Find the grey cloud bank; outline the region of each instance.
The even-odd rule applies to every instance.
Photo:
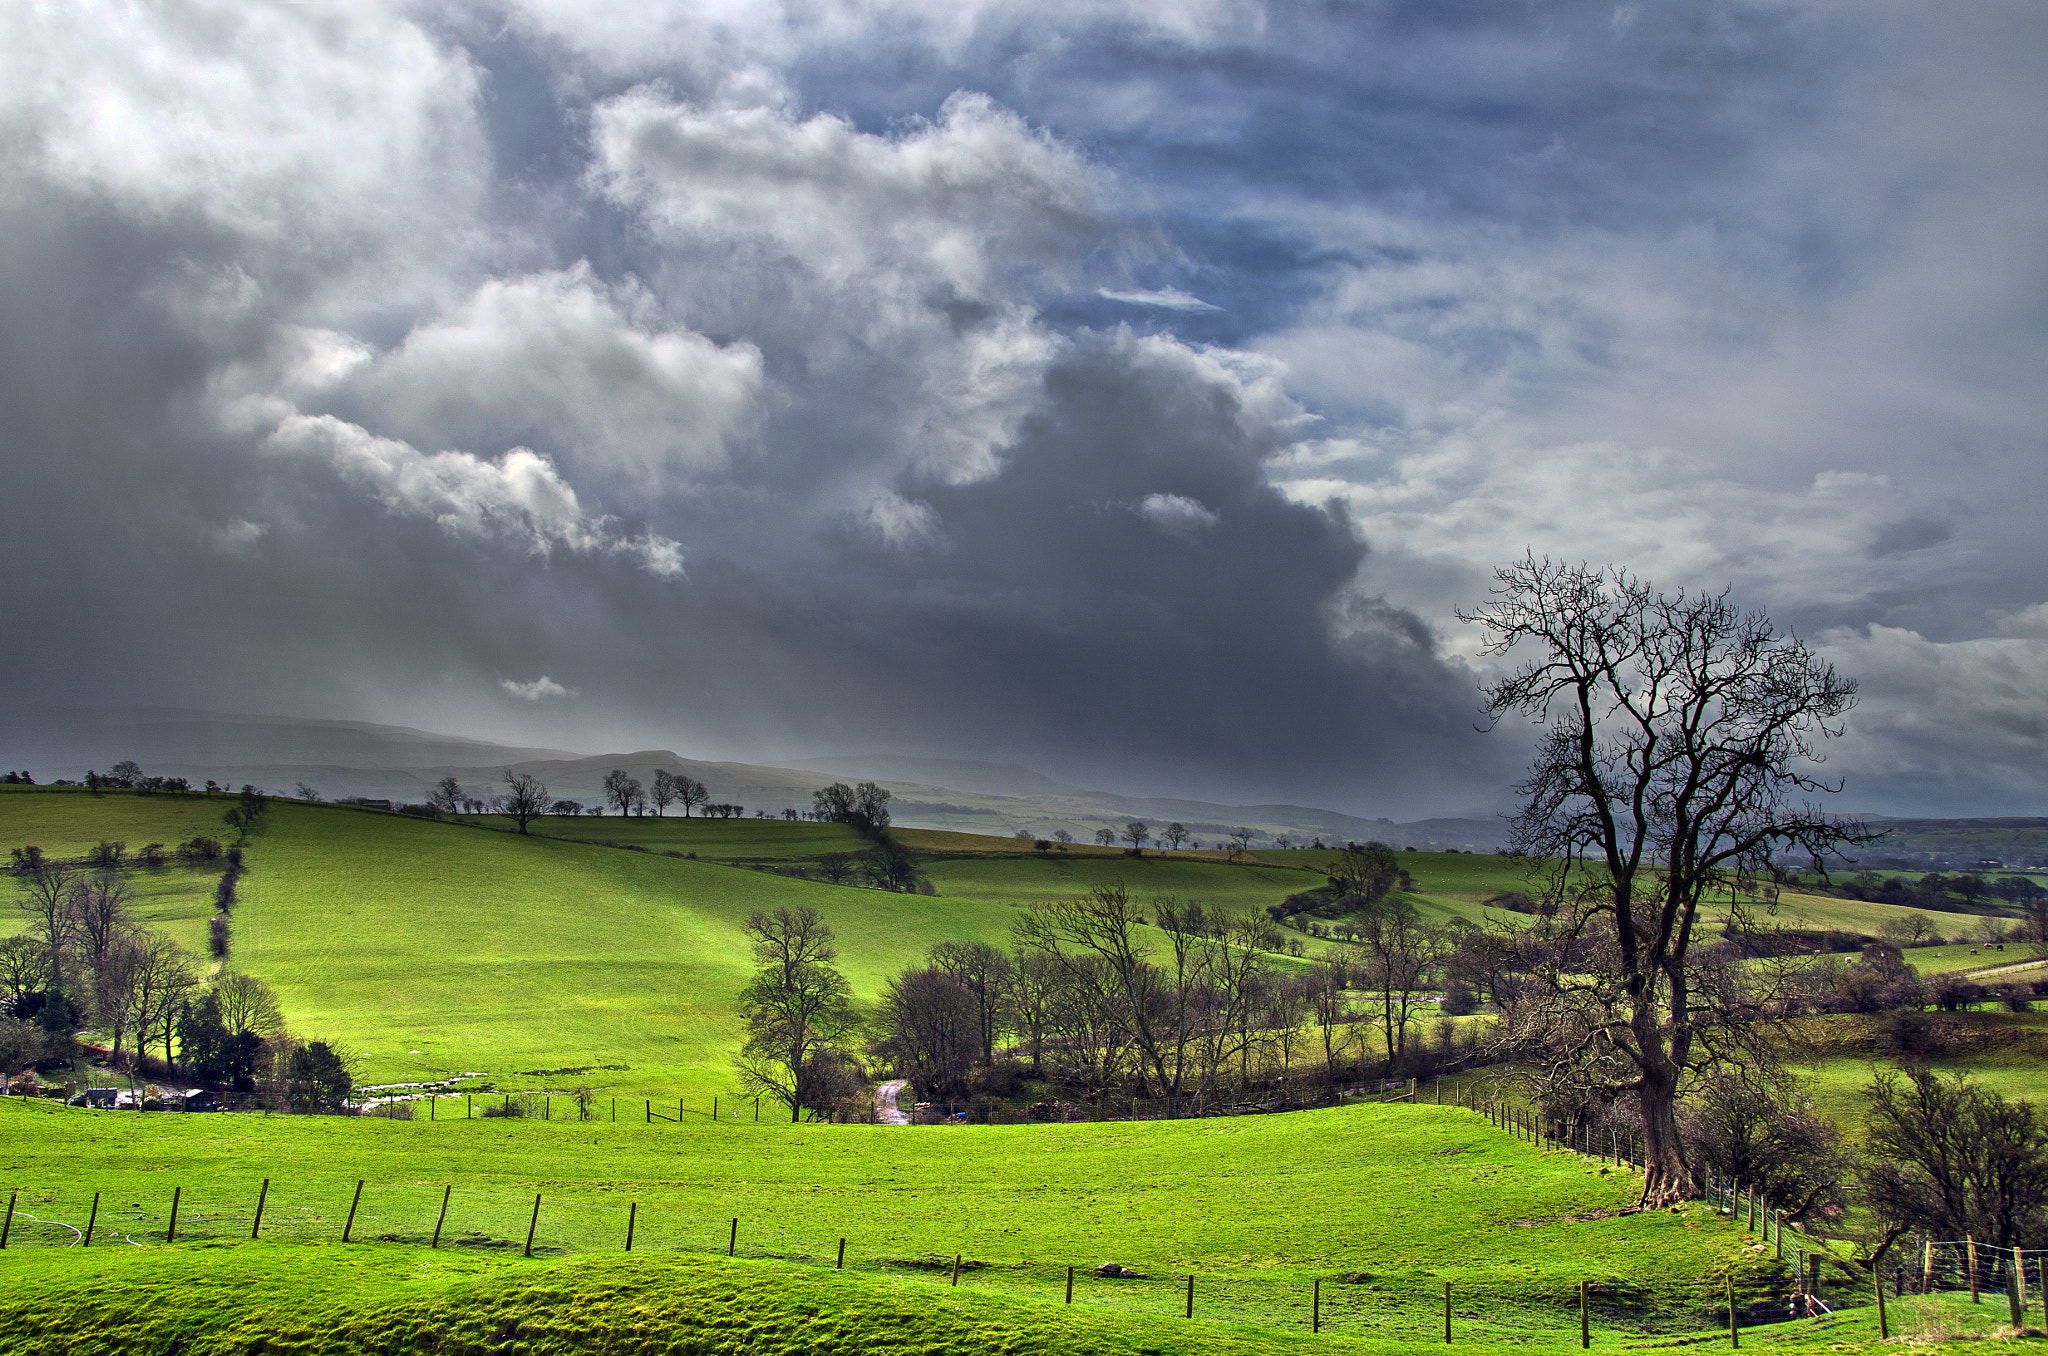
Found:
[[[1140,5],[1111,3],[568,7],[531,3],[15,8],[0,18],[0,455],[10,626],[0,697],[192,705],[391,721],[527,743],[767,759],[854,748],[1023,762],[1067,781],[1227,800],[1288,799],[1407,819],[1498,804],[1521,762],[1519,733],[1478,734],[1473,644],[1450,617],[1523,547],[1629,565],[1667,584],[1736,585],[1861,677],[1866,698],[1834,760],[1856,807],[1927,814],[2048,811],[2048,553],[2038,549],[2048,348],[2048,163],[2038,71],[2048,24],[2034,5],[1754,8]]]

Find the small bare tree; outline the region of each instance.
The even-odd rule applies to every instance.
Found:
[[[1408,1035],[1428,974],[1441,964],[1448,948],[1441,932],[1427,926],[1413,904],[1401,896],[1386,896],[1365,907],[1355,920],[1354,934],[1365,953],[1362,978],[1373,993],[1378,1007],[1389,1076],[1395,1074],[1406,1051]]]
[[[529,773],[507,771],[504,776],[507,791],[497,799],[498,812],[514,820],[518,832],[523,835],[528,833],[530,823],[547,812],[550,802],[546,786]]]
[[[682,806],[685,817],[689,818],[693,809],[709,803],[709,792],[705,783],[686,774],[676,774],[673,783],[676,801]]]
[[[1186,826],[1178,821],[1168,823],[1160,836],[1167,850],[1178,850],[1188,839],[1189,835]]]
[[[429,794],[429,803],[443,814],[454,815],[462,809],[465,801],[463,789],[458,779],[451,775],[442,777]]]
[[[285,1029],[281,1008],[273,991],[261,980],[239,972],[227,971],[217,976],[209,992],[217,1008],[222,1026],[230,1035],[266,1038],[277,1035]]]
[[[26,921],[30,935],[41,945],[47,960],[48,986],[53,989],[63,988],[66,951],[74,932],[70,903],[74,874],[69,868],[46,862],[21,873],[18,878],[21,895],[18,906]]]
[[[677,800],[678,796],[676,777],[665,769],[657,769],[654,773],[648,790],[648,800],[655,807],[657,817],[663,817],[667,806]]]
[[[833,931],[815,910],[804,907],[752,914],[743,925],[758,969],[738,1000],[747,1035],[736,1065],[746,1086],[783,1102],[796,1122],[808,1111],[827,1111],[834,1084],[846,1061],[842,1046],[859,1025],[847,981],[835,965],[837,953]]]
[[[1008,954],[983,941],[952,941],[936,944],[930,954],[931,966],[958,981],[973,999],[979,1058],[985,1063],[993,1061],[996,1041],[1008,1023],[1009,992],[1015,968]]]
[[[641,782],[622,769],[612,769],[604,778],[603,787],[606,803],[614,807],[621,816],[627,815],[635,804],[641,800],[643,793]]]

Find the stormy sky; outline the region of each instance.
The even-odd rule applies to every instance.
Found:
[[[354,717],[548,745],[759,759],[874,750],[1014,760],[1081,784],[1414,816],[1495,808],[1526,751],[1517,732],[1477,733],[1475,637],[1451,615],[1522,549],[1626,565],[1665,585],[1723,586],[1774,612],[1863,683],[1864,700],[1832,760],[1858,810],[2048,814],[2048,407],[2047,7],[2010,3],[1519,4],[1064,0],[700,0],[696,3],[45,3],[0,9],[0,697]]]

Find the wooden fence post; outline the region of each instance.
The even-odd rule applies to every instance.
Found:
[[[1973,1236],[1966,1236],[1966,1253],[1971,1301],[1973,1304],[1980,1303],[1979,1272],[1978,1255]]]
[[[2012,1267],[2018,1291],[2018,1303],[2022,1316],[2027,1302],[2023,1252],[2016,1245],[2012,1250]],[[2022,1320],[2021,1316],[2015,1316],[2014,1327],[2019,1326]]]
[[[650,1124],[652,1119],[651,1112],[651,1099],[646,1099],[644,1109],[645,1123]]]
[[[1873,1262],[1871,1271],[1880,1329],[1880,1341],[1889,1339],[1889,1328],[1882,1276],[1880,1267]]]
[[[1452,1310],[1451,1283],[1447,1281],[1443,1283],[1443,1303],[1444,1340],[1447,1345],[1452,1341]]]
[[[538,1214],[541,1204],[541,1195],[537,1193],[535,1198],[523,1252],[523,1256],[530,1257],[537,1225]]]
[[[471,1119],[473,1114],[472,1098],[471,1094],[465,1093],[465,1119]]]
[[[170,1243],[175,1241],[175,1234],[182,1190],[181,1186],[174,1186],[174,1193],[167,1227],[166,1242]],[[10,1200],[9,1217],[11,1223],[12,1209],[12,1200]]]
[[[956,1253],[951,1269],[950,1278],[950,1284],[956,1288],[958,1284],[961,1260],[960,1254]]]
[[[434,1230],[430,1247],[437,1249],[449,1207],[452,1190],[452,1183],[444,1185],[444,1194]]]
[[[613,1123],[617,1123],[617,1099],[615,1096],[610,1099],[610,1119]]]
[[[438,1096],[434,1093],[429,1095],[430,1122],[437,1120],[437,1110]]]
[[[728,1256],[732,1258],[736,1253],[737,1230],[739,1221],[736,1216],[731,1219],[729,1237]]]
[[[19,1192],[11,1192],[7,1206],[4,1221],[0,1221],[0,1249],[5,1249],[11,1230],[12,1219],[14,1215]]]
[[[1065,1304],[1071,1305],[1073,1301],[1073,1289],[1075,1269],[1073,1265],[1069,1263],[1066,1274]]]
[[[1313,1282],[1312,1297],[1312,1333],[1320,1333],[1320,1278],[1316,1278]]]
[[[1193,1318],[1194,1306],[1195,1278],[1191,1273],[1186,1279],[1184,1317],[1189,1319]]]
[[[2048,1329],[2048,1258],[2043,1258],[2038,1265],[2037,1274],[2037,1287],[2042,1295],[2043,1318],[2044,1329]]]
[[[719,1118],[719,1097],[714,1094],[714,1103],[712,1113],[712,1119],[716,1122]]]
[[[624,1250],[629,1253],[632,1251],[637,1221],[637,1201],[629,1202],[629,1215]]]
[[[1731,1348],[1739,1348],[1739,1329],[1734,1287],[1732,1276],[1726,1280],[1726,1289],[1728,1328]]]
[[[350,1241],[354,1222],[364,1185],[363,1179],[359,1179],[355,1185],[354,1192],[345,1224],[342,1240],[345,1243]]]
[[[843,1270],[846,1250],[846,1238],[842,1236],[838,1241],[837,1252],[835,1262],[835,1270]]]
[[[260,1229],[267,1199],[267,1192],[270,1178],[265,1177],[262,1181],[259,1190],[259,1197],[256,1207],[250,1236],[252,1240],[260,1237]]]
[[[97,1211],[101,1193],[95,1191],[91,1204],[88,1223],[84,1232],[81,1246],[90,1246],[95,1228]]]
[[[1579,1289],[1579,1308],[1581,1347],[1585,1349],[1590,1347],[1589,1288],[1589,1282],[1582,1280]]]

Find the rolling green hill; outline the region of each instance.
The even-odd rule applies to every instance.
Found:
[[[1626,1291],[1629,1303],[1604,1321],[1642,1333],[1701,1326],[1706,1285],[1733,1270],[1748,1283],[1764,1275],[1736,1232],[1698,1211],[1625,1214],[1635,1188],[1625,1173],[1506,1137],[1473,1112],[1435,1106],[1367,1106],[1289,1116],[1164,1123],[938,1128],[536,1122],[92,1114],[41,1103],[0,1105],[6,1188],[22,1194],[13,1248],[62,1244],[101,1193],[100,1237],[154,1246],[167,1228],[171,1187],[181,1188],[181,1235],[195,1247],[248,1235],[258,1179],[269,1178],[264,1234],[276,1245],[297,1244],[316,1262],[335,1253],[357,1179],[367,1182],[352,1232],[368,1246],[426,1250],[446,1183],[454,1187],[443,1238],[446,1250],[515,1269],[536,1192],[544,1198],[535,1240],[546,1257],[622,1251],[628,1202],[636,1204],[636,1251],[723,1253],[735,1217],[742,1256],[831,1265],[841,1236],[856,1275],[945,1282],[953,1255],[964,1257],[963,1289],[1044,1303],[1061,1299],[1066,1266],[1113,1261],[1143,1274],[1131,1282],[1082,1277],[1076,1307],[1135,1318],[1173,1316],[1183,1304],[1181,1276],[1196,1274],[1203,1318],[1298,1332],[1312,1279],[1325,1278],[1325,1317],[1335,1329],[1421,1339],[1440,1327],[1441,1285],[1454,1285],[1468,1337],[1509,1340],[1574,1328],[1577,1281],[1591,1277]]]
[[[244,844],[248,865],[234,918],[233,965],[273,984],[295,1031],[348,1046],[366,1083],[416,1082],[472,1074],[470,1085],[524,1091],[591,1087],[612,1094],[705,1102],[734,1088],[730,1062],[737,1038],[732,1004],[750,969],[741,923],[753,910],[815,906],[838,932],[842,967],[863,1000],[938,940],[974,938],[1005,944],[1024,905],[1122,884],[1143,900],[1168,895],[1253,913],[1320,882],[1328,853],[1263,851],[1235,864],[1217,853],[1127,853],[1086,845],[1039,852],[1020,840],[924,830],[902,831],[936,893],[895,894],[779,873],[863,846],[844,826],[751,819],[549,817],[521,838],[502,821],[436,822],[354,809],[279,801]],[[0,796],[0,846],[37,843],[56,856],[74,857],[102,839],[173,843],[198,833],[220,834],[224,799],[10,789]],[[1426,916],[1482,920],[1485,900],[1529,884],[1517,862],[1457,852],[1400,854]],[[201,954],[214,876],[209,869],[132,870],[140,917]],[[1897,908],[1822,897],[1787,895],[1779,915],[1802,924],[1874,931]]]
[[[715,1352],[1181,1353],[1520,1349],[1545,1354],[1578,1349],[1579,1282],[1590,1283],[1592,1345],[1603,1350],[1716,1338],[1730,1279],[1753,1326],[1783,1312],[1772,1251],[1702,1208],[1629,1214],[1630,1175],[1566,1152],[1538,1150],[1458,1108],[1393,1105],[1218,1121],[1023,1127],[847,1127],[132,1115],[0,1102],[1,1185],[17,1199],[0,1320],[0,1350]],[[1748,1327],[1743,1344],[1845,1352],[1874,1348],[1872,1324],[1852,1291],[1831,1320]],[[1986,1320],[1934,1299],[1894,1306],[1899,1330],[1985,1331]],[[261,1241],[251,1241],[259,1181],[267,1179]],[[75,1247],[98,1192],[94,1248]],[[1311,1289],[1321,1282],[1321,1333],[1309,1334]],[[178,1242],[165,1243],[173,1187],[179,1192]],[[1455,1341],[1442,1342],[1444,1288],[1450,1288]],[[1091,1274],[1107,1260],[1140,1274],[1133,1280]],[[1188,1276],[1195,1279],[1195,1318],[1184,1317]]]

